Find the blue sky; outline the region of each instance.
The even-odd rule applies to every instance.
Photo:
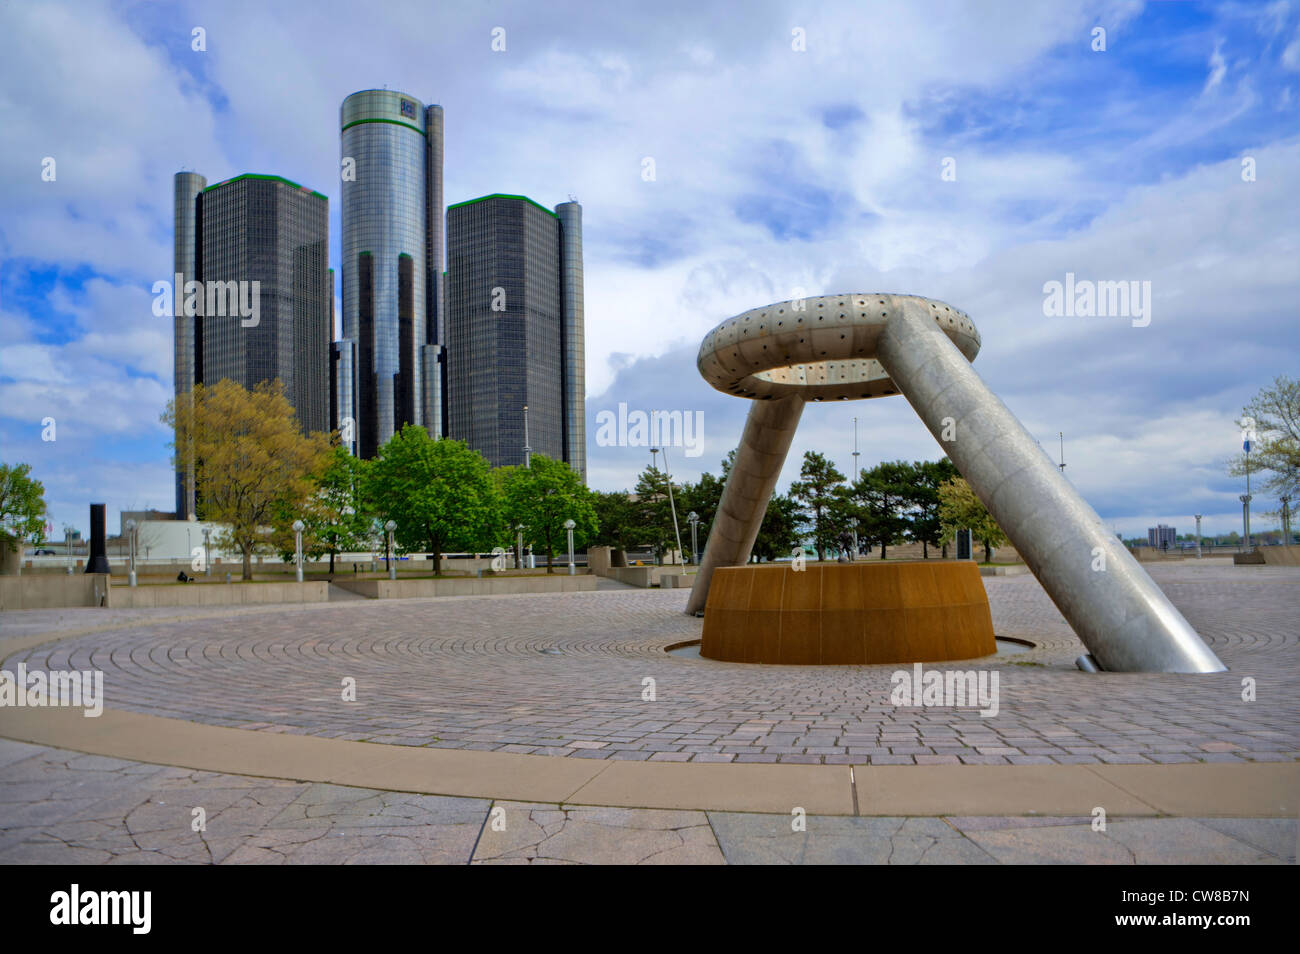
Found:
[[[708,389],[693,367],[700,338],[723,318],[802,293],[900,291],[948,300],[973,316],[985,343],[974,367],[1053,454],[1063,430],[1068,475],[1106,520],[1129,536],[1160,520],[1190,530],[1192,513],[1206,513],[1209,531],[1237,527],[1241,487],[1223,474],[1242,404],[1279,374],[1300,375],[1300,3],[1273,3],[747,3],[600,4],[90,3],[5,4],[0,15],[0,461],[27,461],[46,486],[54,524],[85,528],[87,501],[104,500],[111,509],[173,505],[167,432],[158,419],[172,391],[171,321],[152,316],[151,284],[171,276],[171,175],[191,168],[216,181],[244,172],[279,174],[329,195],[335,263],[339,239],[337,107],[350,91],[387,85],[446,108],[446,202],[494,192],[523,193],[550,207],[574,193],[585,207],[590,484],[603,489],[629,487],[650,456],[645,449],[595,446],[595,414],[618,407],[702,411],[705,452],[695,459],[669,448],[675,477],[713,470],[738,439],[747,404]],[[935,459],[939,447],[900,397],[807,409],[783,483],[793,477],[803,450],[822,449],[848,471],[856,415],[864,467],[885,459]],[[1152,322],[1044,316],[1043,285],[1070,272],[1083,279],[1151,281]],[[56,441],[40,440],[44,418],[56,419]],[[493,28],[505,28],[506,51],[491,50]],[[1242,181],[1242,158],[1255,159],[1255,181]],[[54,182],[40,177],[46,156],[58,163]],[[194,28],[206,30],[206,51],[192,50]],[[1093,50],[1095,27],[1105,29],[1105,51]],[[956,179],[940,178],[944,159],[954,160]],[[643,179],[644,158],[654,158],[655,180]]]

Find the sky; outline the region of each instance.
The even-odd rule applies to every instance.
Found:
[[[673,478],[693,481],[737,444],[749,402],[711,390],[694,367],[701,338],[720,321],[754,307],[807,295],[887,291],[938,298],[970,314],[984,341],[973,367],[1055,459],[1064,438],[1065,474],[1115,531],[1131,537],[1160,521],[1189,533],[1198,512],[1208,533],[1239,529],[1241,480],[1225,476],[1226,459],[1239,450],[1241,407],[1278,375],[1300,376],[1300,3],[968,2],[745,3],[235,3],[0,3],[0,462],[27,462],[45,486],[56,538],[65,525],[88,531],[87,503],[107,502],[111,527],[119,510],[174,506],[168,430],[159,419],[173,391],[172,319],[153,316],[153,282],[172,278],[172,175],[193,169],[214,182],[245,172],[280,175],[330,196],[331,265],[339,267],[339,104],[351,91],[387,87],[445,107],[446,203],[493,193],[525,194],[548,208],[575,195],[584,207],[589,485],[602,490],[630,488],[651,458],[647,447],[598,446],[596,416],[604,410],[684,410],[701,420],[700,446],[666,448]],[[856,428],[862,469],[888,459],[938,459],[941,448],[899,396],[806,409],[779,487],[796,477],[803,452],[818,449],[849,474]],[[1049,314],[1045,285],[1075,281],[1134,281],[1151,290],[1147,318]],[[1277,505],[1256,495],[1254,530],[1276,525],[1257,515]]]

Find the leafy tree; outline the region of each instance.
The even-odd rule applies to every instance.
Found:
[[[944,547],[945,541],[939,511],[940,507],[939,486],[959,475],[955,467],[947,457],[935,462],[917,462],[912,465],[911,481],[906,495],[907,503],[910,507],[910,525],[907,535],[913,540],[923,543],[923,559],[928,559],[928,546]]]
[[[654,550],[657,558],[669,550],[676,548],[672,511],[675,500],[670,500],[666,475],[655,466],[650,466],[639,476],[635,491],[637,497],[636,506],[639,534],[642,542],[649,543]],[[676,486],[672,492],[676,495]]]
[[[35,543],[43,542],[45,518],[47,513],[43,484],[29,476],[32,468],[27,464],[8,465],[0,463],[0,543],[14,545],[24,541]]]
[[[760,560],[772,561],[781,558],[788,558],[799,543],[800,508],[797,501],[789,495],[772,494],[753,548],[753,555]]]
[[[1300,381],[1279,375],[1270,387],[1264,388],[1245,406],[1239,424],[1244,428],[1252,420],[1257,439],[1252,446],[1249,462],[1251,474],[1267,474],[1258,490],[1277,496],[1300,497]],[[1244,476],[1246,472],[1246,456],[1243,452],[1230,459],[1228,471],[1231,476]]]
[[[981,541],[985,548],[985,563],[992,561],[992,548],[1004,544],[1007,537],[964,478],[956,477],[942,484],[939,489],[940,501],[940,520],[945,538],[951,538],[959,529],[970,529],[974,538]]]
[[[284,540],[282,547],[286,560],[293,559],[295,542],[291,525],[294,519],[302,518],[304,525],[304,554],[314,560],[328,553],[330,561],[329,573],[334,574],[336,556],[340,553],[370,548],[374,541],[374,519],[363,496],[366,461],[353,456],[346,447],[336,446],[321,473],[316,476],[316,491],[306,500],[302,514],[285,513],[277,523]]]
[[[636,546],[639,539],[639,527],[635,505],[627,491],[610,492],[592,492],[592,502],[598,527],[594,540],[597,544],[609,546],[615,549],[627,550]]]
[[[862,473],[852,489],[853,497],[859,505],[859,536],[880,545],[880,559],[887,559],[887,547],[905,535],[911,523],[908,515],[915,492],[916,478],[912,465],[904,461],[882,463]]]
[[[279,381],[262,382],[252,392],[225,378],[212,386],[196,385],[192,393],[170,401],[162,419],[175,429],[174,448],[186,447],[194,453],[199,512],[203,519],[224,523],[228,528],[215,535],[219,547],[240,550],[243,560],[242,580],[251,580],[253,552],[276,541],[275,520],[287,512],[302,512],[315,488],[313,475],[322,471],[331,451],[327,434],[303,435]]]
[[[838,537],[844,522],[843,497],[835,492],[846,479],[825,456],[817,452],[809,451],[804,456],[799,480],[791,484],[789,493],[799,506],[803,526],[810,530],[819,561],[825,559],[825,550],[838,547]]]
[[[567,464],[534,452],[527,467],[512,467],[506,473],[503,481],[504,509],[512,525],[524,524],[524,539],[547,554],[547,572],[553,572],[553,553],[557,546],[567,547],[567,534],[563,524],[568,520],[574,520],[575,549],[597,533],[598,523],[592,492],[585,487],[576,473]]]
[[[369,463],[367,478],[364,482],[365,496],[381,524],[393,519],[397,526],[395,533],[397,546],[403,551],[426,550],[433,555],[435,574],[440,573],[442,553],[449,551],[477,552],[490,549],[500,538],[500,499],[486,459],[462,442],[445,438],[434,440],[423,427],[408,423],[381,448],[377,457]]]

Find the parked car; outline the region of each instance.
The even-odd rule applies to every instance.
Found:
[[[47,555],[52,556],[57,555],[54,550],[46,548],[41,548],[33,551],[34,555],[41,556]]]

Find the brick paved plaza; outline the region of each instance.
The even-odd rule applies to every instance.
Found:
[[[339,603],[220,611],[66,610],[0,615],[0,654],[5,668],[102,669],[108,713],[129,713],[244,731],[409,747],[609,761],[810,764],[832,766],[918,766],[1094,766],[1295,763],[1300,755],[1300,569],[1189,562],[1151,568],[1152,574],[1231,671],[1213,675],[1083,674],[1072,664],[1083,649],[1033,577],[986,578],[997,636],[1035,644],[1025,652],[933,668],[998,670],[999,713],[984,719],[975,708],[897,708],[890,703],[890,675],[897,667],[761,667],[719,663],[664,652],[666,647],[700,638],[700,621],[681,614],[687,591],[620,588],[564,595]],[[1296,818],[1119,818],[1104,839],[1091,838],[1085,810],[1054,818],[922,811],[881,816],[868,805],[810,813],[808,831],[791,842],[789,815],[714,811],[584,807],[548,797],[504,801],[505,833],[484,824],[499,792],[480,798],[449,797],[435,779],[410,793],[175,768],[6,741],[0,753],[0,862],[73,860],[244,861],[506,860],[711,862],[776,860],[943,861],[959,862],[1208,860],[1238,862],[1295,860]],[[169,793],[226,821],[199,840],[165,803]],[[13,714],[0,709],[0,735],[18,739]],[[1242,701],[1243,678],[1256,679],[1256,701]],[[356,679],[356,702],[342,700],[343,680]],[[644,698],[647,677],[654,680],[654,700]]]

